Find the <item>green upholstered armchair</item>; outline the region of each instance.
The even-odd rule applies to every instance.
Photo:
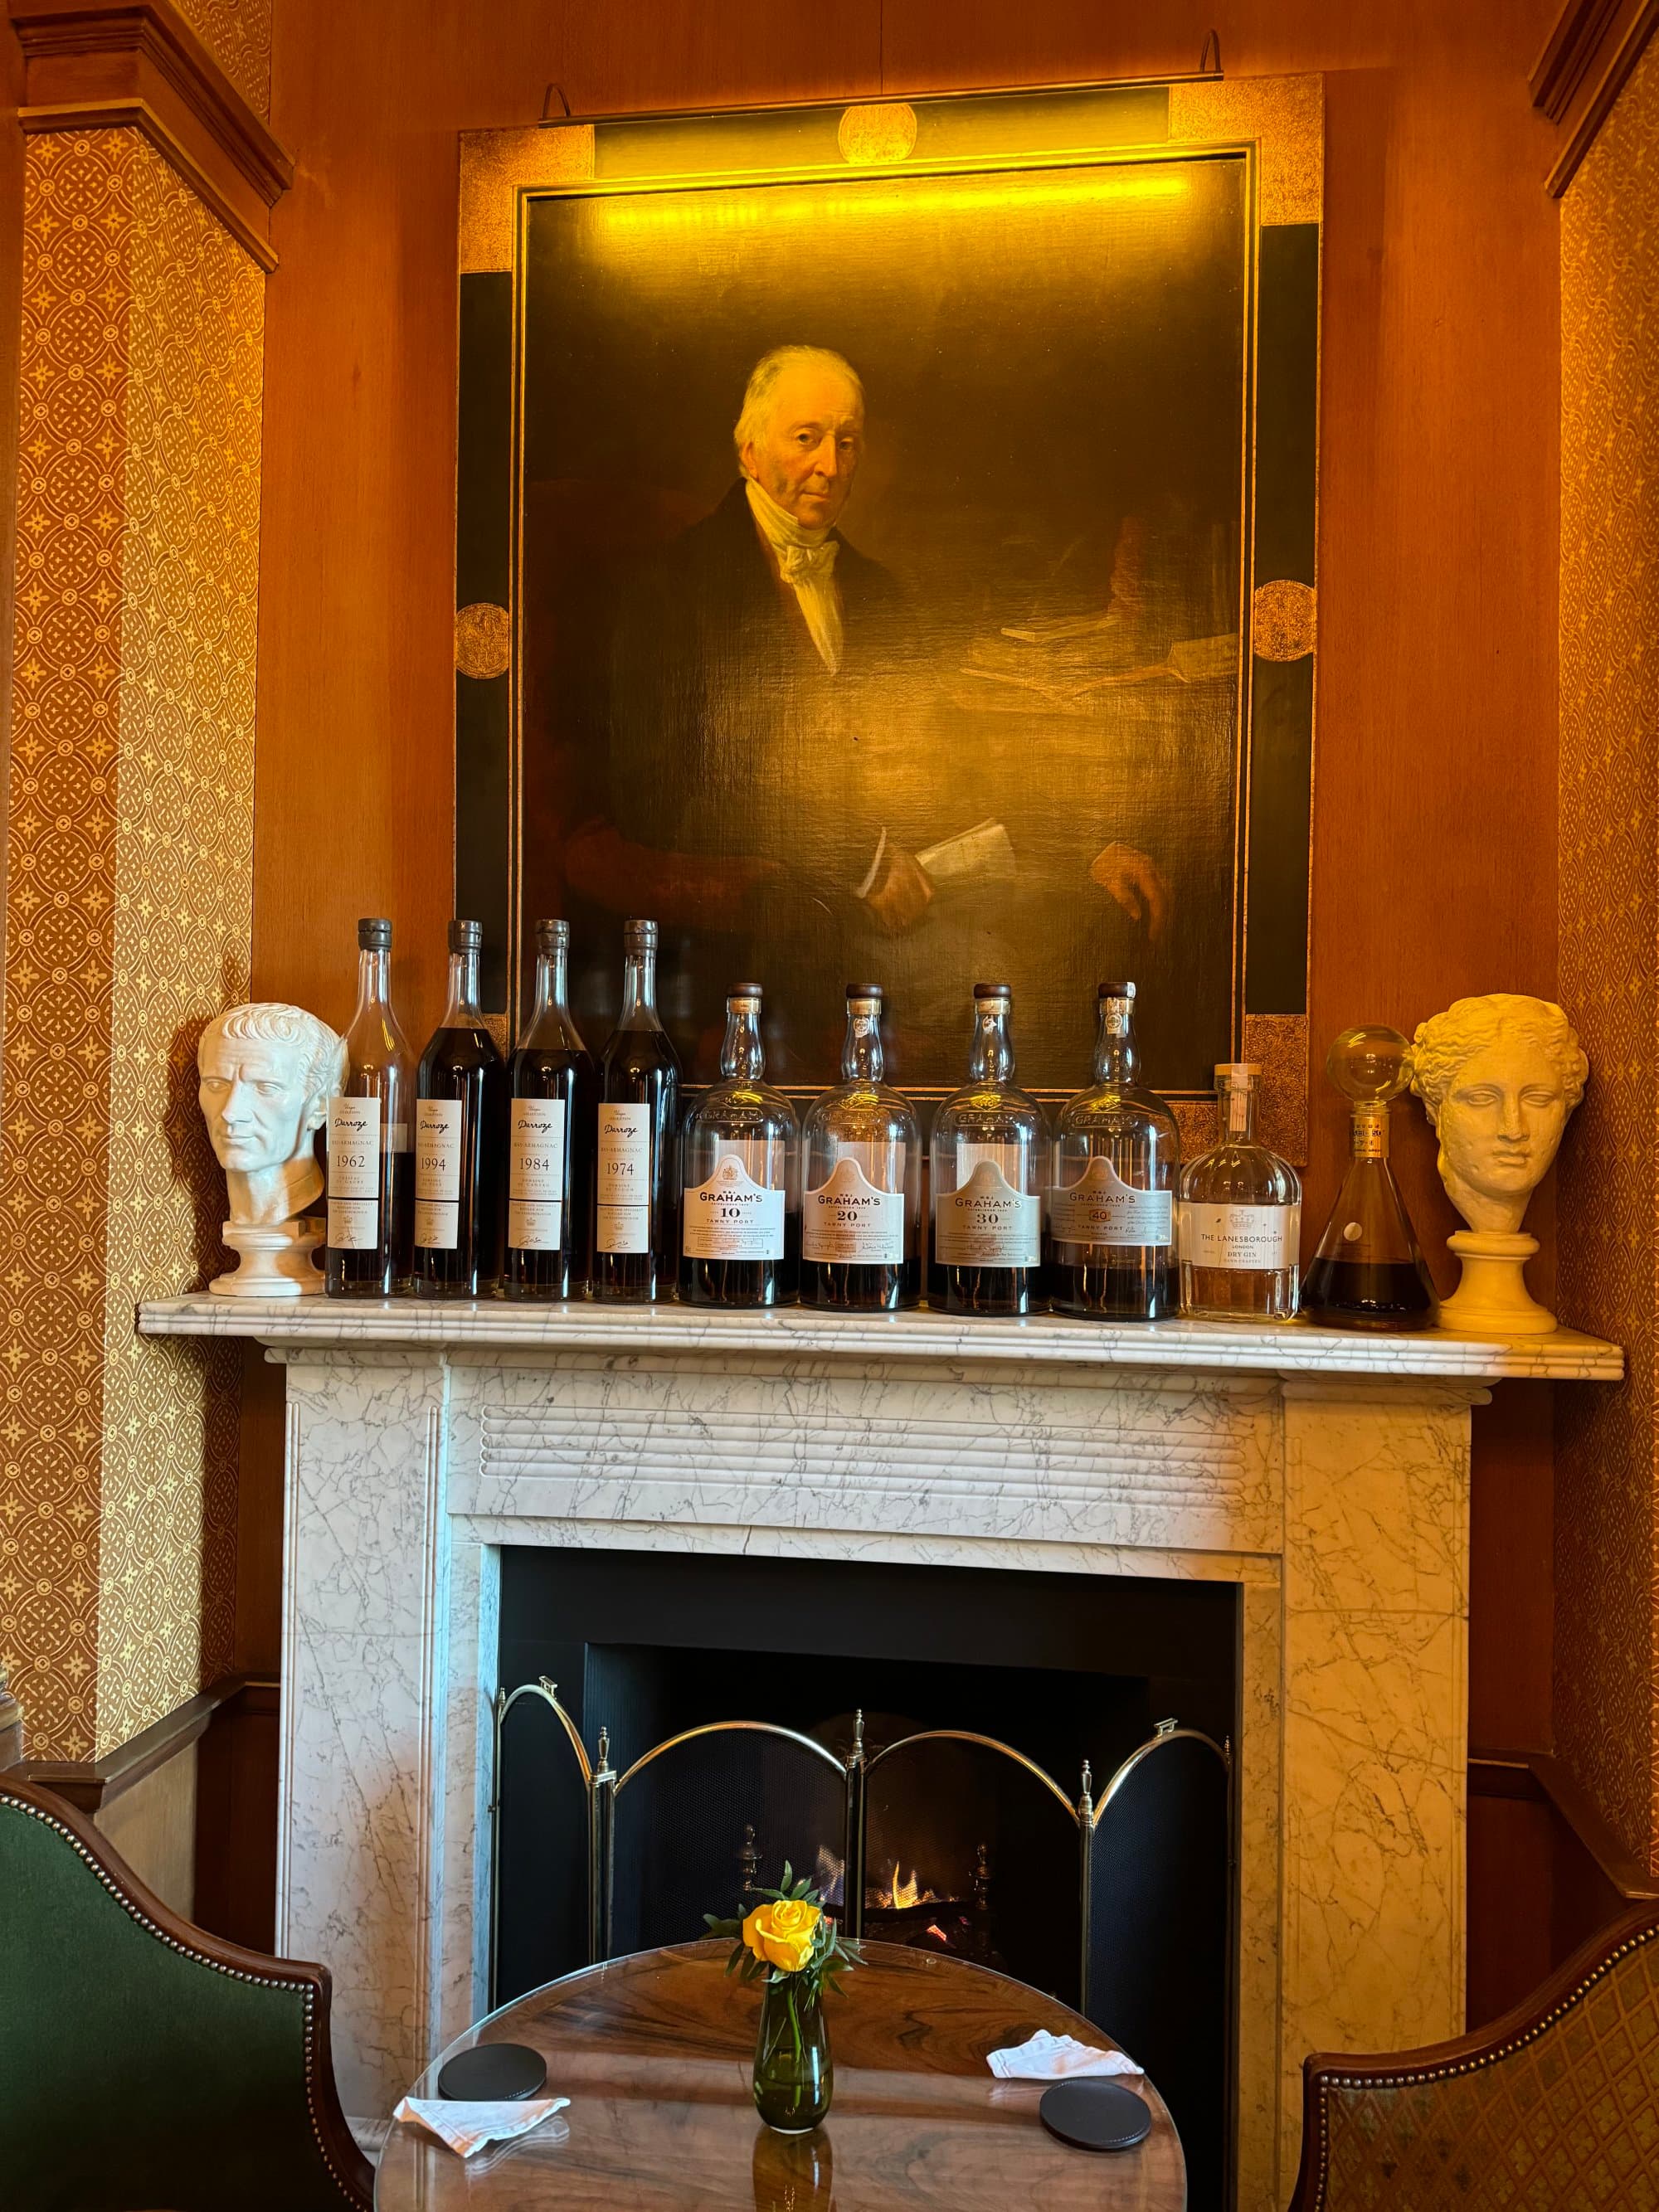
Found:
[[[54,1796],[0,1775],[0,2200],[10,2212],[332,2212],[372,2204],[372,2172],[343,2121],[333,2079],[329,2042],[329,1975],[320,1966],[270,1959],[220,1941],[182,1921],[144,1888],[82,1815]]]
[[[1527,2002],[1489,2027],[1438,2046],[1376,2057],[1318,2055],[1305,2061],[1304,2154],[1291,2212],[1643,2212],[1659,2206],[1659,1922],[1650,1905],[1624,1918],[1586,1946]]]

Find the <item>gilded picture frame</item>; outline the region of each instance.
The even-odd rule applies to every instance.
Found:
[[[1200,1137],[1211,1059],[1261,1060],[1266,1133],[1296,1160],[1307,1152],[1309,878],[1316,657],[1317,433],[1322,144],[1321,80],[1206,78],[570,122],[463,136],[460,167],[456,667],[456,904],[486,926],[488,1005],[514,1025],[534,914],[573,915],[577,1013],[602,1043],[620,914],[665,903],[664,997],[696,1078],[714,1047],[721,992],[746,959],[779,1006],[777,1075],[794,1089],[832,1080],[833,979],[850,962],[897,975],[898,1079],[925,1096],[949,1089],[978,965],[1000,961],[1024,983],[1022,1079],[1052,1098],[1084,1081],[1096,966],[1139,975],[1152,1042],[1146,1071]],[[706,586],[673,549],[707,545],[746,375],[768,346],[800,344],[846,356],[869,394],[869,422],[838,571],[847,585],[884,565],[918,613],[888,665],[915,680],[819,731],[809,686],[794,768],[769,761],[786,712],[767,691],[723,785],[729,732],[710,744],[676,720],[684,636],[663,592]],[[854,879],[903,817],[940,892],[924,925],[868,920]],[[776,818],[769,901],[733,874],[769,805]],[[640,697],[641,637],[672,641]],[[746,538],[741,480],[717,503]],[[1161,947],[1150,922],[1162,883],[1172,916]]]

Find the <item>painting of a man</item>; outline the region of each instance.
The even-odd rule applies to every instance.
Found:
[[[1045,396],[1043,345],[1025,332],[1018,362],[935,338],[919,379],[902,323],[857,294],[872,269],[827,230],[822,259],[848,299],[832,316],[770,297],[768,276],[740,264],[729,290],[741,312],[712,351],[627,350],[622,328],[572,332],[568,273],[548,293],[566,304],[543,344],[550,385],[610,392],[580,478],[563,473],[557,424],[526,417],[526,896],[538,912],[566,909],[594,946],[578,1005],[599,1024],[617,921],[641,912],[662,924],[667,1012],[696,1077],[711,1074],[725,986],[741,973],[767,984],[773,1073],[800,1085],[832,1081],[844,983],[857,975],[886,985],[902,1080],[954,1083],[971,984],[988,975],[1015,984],[1017,1030],[1036,1044],[1033,1082],[1065,1088],[1079,1079],[1097,967],[1138,975],[1152,1038],[1183,1038],[1181,1063],[1152,1067],[1157,1080],[1196,1087],[1230,1045],[1239,592],[1236,453],[1200,484],[1218,439],[1181,439],[1183,365],[1159,394],[1158,324],[1135,325],[1125,301],[1099,368],[1120,356],[1118,420],[1087,436],[1065,418],[1091,387],[1081,356]],[[1017,325],[1032,274],[1017,261],[1000,273],[999,317]],[[1170,483],[1132,418],[1171,412]],[[986,283],[963,237],[957,286]],[[1243,357],[1236,343],[1218,385],[1231,403]],[[723,385],[731,466],[713,421]],[[617,457],[602,484],[592,474],[594,445]],[[574,269],[581,239],[548,237]],[[737,356],[744,326],[766,337]]]

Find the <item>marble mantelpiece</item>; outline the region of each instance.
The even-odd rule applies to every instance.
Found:
[[[1311,2047],[1401,2048],[1462,2027],[1469,1410],[1497,1381],[1619,1379],[1617,1349],[1569,1333],[1504,1345],[1435,1334],[1378,1340],[1292,1326],[1113,1328],[1054,1319],[967,1324],[940,1316],[720,1316],[689,1310],[192,1299],[144,1307],[145,1333],[252,1336],[287,1367],[287,1471],[278,1945],[333,1969],[337,2059],[349,2111],[373,2120],[484,2000],[488,1705],[495,1687],[496,1589],[501,1547],[521,1544],[834,1557],[1230,1581],[1242,1589],[1238,2201],[1253,2212],[1283,2203],[1296,2167],[1301,2057]]]

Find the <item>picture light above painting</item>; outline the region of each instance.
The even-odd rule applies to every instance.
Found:
[[[1305,1152],[1309,852],[1313,737],[1322,94],[1319,78],[1174,82],[604,120],[465,136],[461,159],[457,625],[457,909],[484,919],[488,1003],[514,1017],[538,915],[568,919],[577,1018],[602,1035],[614,1017],[621,922],[647,914],[661,924],[665,1012],[694,1079],[713,1075],[726,990],[740,975],[766,985],[769,1066],[793,1089],[833,1082],[848,980],[885,985],[897,1079],[921,1095],[954,1087],[972,982],[1008,981],[1017,994],[1022,1081],[1066,1094],[1086,1076],[1095,982],[1125,973],[1138,981],[1148,1077],[1199,1117],[1218,1060],[1261,1059],[1272,1138],[1294,1158]]]

